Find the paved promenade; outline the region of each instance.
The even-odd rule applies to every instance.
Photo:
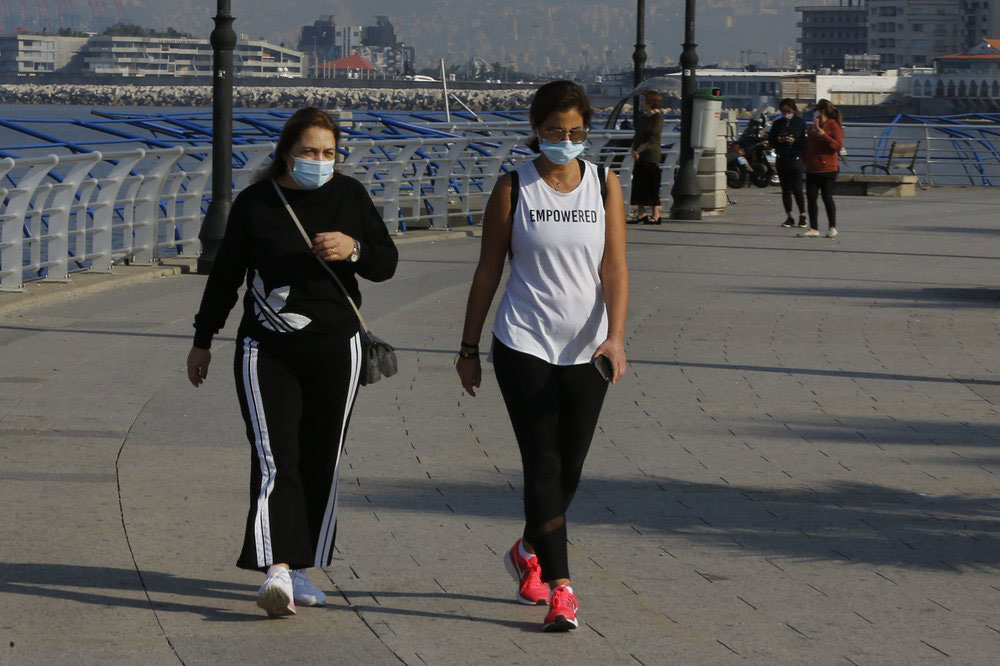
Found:
[[[841,238],[800,239],[781,227],[776,191],[740,191],[724,218],[628,230],[633,296],[629,325],[630,372],[610,393],[570,520],[570,562],[582,606],[580,630],[563,636],[539,633],[543,609],[518,605],[499,557],[520,532],[520,474],[516,447],[489,366],[479,398],[464,396],[452,369],[467,289],[478,253],[478,238],[402,244],[398,276],[387,284],[366,286],[366,309],[377,332],[400,347],[400,375],[362,390],[348,444],[336,562],[319,580],[330,604],[280,621],[267,620],[253,602],[260,577],[234,568],[246,510],[249,456],[233,388],[231,365],[236,314],[217,344],[207,383],[195,391],[182,369],[204,278],[189,274],[121,284],[58,302],[24,303],[0,316],[0,664],[655,664],[989,664],[1000,649],[1000,190],[953,188],[919,192],[915,199],[840,198]]]

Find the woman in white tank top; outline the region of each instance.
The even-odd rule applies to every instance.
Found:
[[[570,81],[554,81],[539,88],[531,104],[532,148],[542,154],[500,178],[491,195],[484,217],[481,254],[470,291],[457,370],[466,391],[474,397],[481,380],[479,343],[486,316],[500,282],[505,260],[510,257],[511,271],[493,326],[492,362],[520,450],[524,472],[524,533],[504,556],[505,566],[518,583],[517,600],[527,604],[545,604],[550,607],[541,627],[546,631],[567,631],[577,627],[578,602],[569,578],[565,513],[575,493],[609,382],[616,383],[625,371],[624,331],[628,301],[624,204],[618,176],[577,157],[585,147],[592,111],[584,90]]]

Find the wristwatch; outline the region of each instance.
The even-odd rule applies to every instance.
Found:
[[[360,249],[361,251],[360,241],[354,239],[354,244],[352,253],[349,257],[349,261],[353,263],[357,262],[360,257]]]

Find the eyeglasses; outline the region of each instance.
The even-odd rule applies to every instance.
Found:
[[[568,138],[572,143],[579,144],[585,142],[588,136],[588,130],[584,128],[579,128],[567,130],[559,128],[551,128],[539,131],[539,136],[547,141],[551,143],[559,143]]]

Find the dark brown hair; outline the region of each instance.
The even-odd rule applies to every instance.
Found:
[[[654,90],[648,90],[643,93],[646,103],[654,110],[658,110],[662,108],[663,100],[662,94]]]
[[[794,100],[790,98],[785,98],[780,101],[778,106],[779,110],[786,107],[790,108],[793,112],[797,111],[797,106]]]
[[[283,177],[288,171],[286,159],[292,148],[305,130],[311,127],[316,127],[332,131],[336,143],[339,147],[341,134],[339,128],[329,114],[317,107],[306,107],[295,112],[286,122],[283,128],[274,152],[274,157],[270,165],[260,172],[257,178],[257,182]]]
[[[592,108],[586,93],[582,87],[570,80],[557,80],[545,84],[537,90],[532,100],[529,115],[532,126],[537,128],[553,113],[574,110],[578,111],[583,118],[584,125],[588,130],[591,126]],[[537,137],[532,137],[528,144],[529,148],[536,152],[541,151]]]
[[[839,124],[843,124],[841,112],[827,99],[821,99],[816,103],[815,110],[818,114],[820,112],[825,113],[826,117],[834,119]]]

